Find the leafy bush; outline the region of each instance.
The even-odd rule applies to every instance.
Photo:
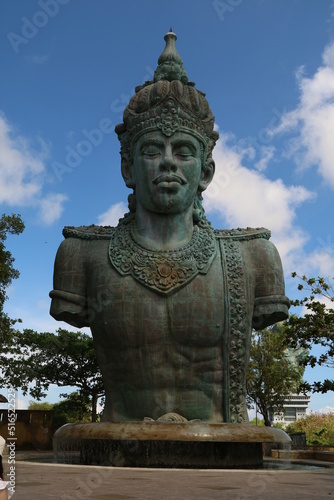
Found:
[[[30,400],[29,403],[28,409],[31,410],[52,410],[54,405],[52,403],[46,402],[39,402]]]
[[[296,432],[306,432],[306,437],[307,445],[334,446],[334,413],[320,414],[315,413],[298,420],[288,425],[288,426],[285,430],[288,434]]]
[[[272,427],[281,429],[282,430],[286,431],[286,424],[283,422],[277,422],[273,424]]]
[[[263,420],[262,418],[258,416],[256,422],[256,417],[252,419],[249,423],[253,425],[261,426],[265,426],[264,418]]]

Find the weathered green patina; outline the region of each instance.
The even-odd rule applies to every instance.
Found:
[[[106,401],[103,420],[112,422],[162,420],[246,423],[245,383],[252,327],[260,329],[287,317],[289,302],[285,296],[283,275],[280,258],[267,229],[214,230],[204,214],[201,195],[215,175],[212,151],[219,134],[213,130],[214,119],[204,94],[189,82],[180,57],[175,48],[176,35],[170,31],[165,37],[166,47],[159,59],[154,79],[137,88],[116,131],[121,142],[122,174],[126,185],[134,191],[129,197],[129,211],[116,228],[95,226],[67,227],[63,230],[65,238],[58,251],[55,264],[51,311],[53,317],[77,327],[89,326],[92,331],[97,355],[105,383]]]

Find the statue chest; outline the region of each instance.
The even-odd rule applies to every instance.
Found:
[[[104,257],[95,260],[87,274],[88,278],[87,292],[92,331],[100,338],[105,347],[117,346],[117,350],[127,347],[137,348],[146,344],[155,347],[178,345],[187,350],[187,346],[213,347],[220,343],[224,329],[226,298],[224,288],[224,275],[219,252],[215,258],[207,274],[199,275],[171,295],[167,296],[162,296],[141,284],[130,276],[121,276]]]

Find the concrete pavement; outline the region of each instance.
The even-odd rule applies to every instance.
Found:
[[[16,464],[16,492],[13,498],[19,500],[60,499],[128,500],[135,499],[141,500],[202,499],[238,500],[255,499],[281,500],[285,498],[296,499],[334,498],[334,467],[327,467],[331,464],[316,463],[325,467],[318,469],[302,470],[203,470],[118,468],[74,465],[65,465],[27,461],[33,459],[46,460],[50,454],[42,453],[18,453]],[[5,472],[8,472],[9,464],[4,463]]]

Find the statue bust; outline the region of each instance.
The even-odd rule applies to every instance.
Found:
[[[205,216],[202,204],[202,194],[213,178],[215,165],[211,154],[219,135],[214,129],[214,118],[204,94],[189,82],[181,59],[175,47],[176,35],[171,31],[165,36],[166,46],[158,61],[154,79],[137,88],[123,114],[123,123],[115,126],[121,145],[121,170],[125,183],[133,192],[129,197],[129,211],[116,227],[85,226],[64,228],[65,239],[60,246],[55,263],[51,315],[76,327],[90,326],[105,386],[106,398],[103,420],[107,422],[142,421],[146,418],[157,420],[167,418],[183,421],[199,420],[210,423],[223,422],[247,423],[245,384],[252,328],[260,329],[287,318],[289,303],[284,291],[284,280],[280,258],[274,245],[269,241],[270,232],[265,229],[214,230]]]

